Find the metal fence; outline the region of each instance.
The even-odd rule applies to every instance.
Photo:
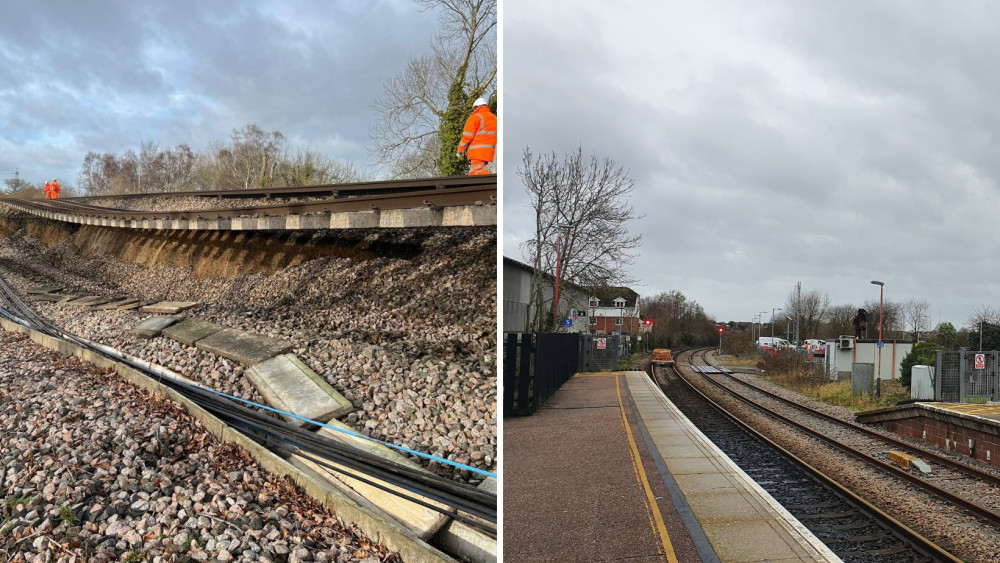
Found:
[[[956,352],[936,351],[934,379],[935,399],[939,401],[966,403],[983,403],[1000,401],[1000,390],[999,379],[1000,351],[976,351],[961,350]]]
[[[583,357],[581,361],[581,371],[588,372],[611,371],[617,370],[621,343],[621,337],[617,335],[584,336],[589,341],[587,345],[583,347]]]
[[[568,379],[578,372],[613,371],[617,369],[619,356],[620,337],[616,335],[604,336],[593,336],[574,333],[550,333],[533,335],[529,333],[504,333],[503,391],[504,416],[524,416],[532,414],[542,407]]]
[[[525,416],[535,412],[571,377],[579,370],[581,355],[581,334],[552,334],[504,333],[504,415]]]

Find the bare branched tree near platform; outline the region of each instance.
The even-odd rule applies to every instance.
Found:
[[[369,149],[376,162],[386,168],[394,178],[407,178],[446,174],[453,162],[443,162],[445,154],[450,159],[458,159],[454,154],[459,139],[448,139],[448,146],[442,146],[442,131],[453,130],[456,123],[460,135],[474,99],[496,91],[497,61],[496,38],[497,0],[417,0],[427,9],[438,9],[441,14],[441,27],[432,42],[430,52],[411,59],[402,73],[388,80],[373,107],[379,116],[370,131],[371,144]]]
[[[923,299],[910,298],[902,303],[902,313],[908,330],[916,340],[919,332],[930,330],[930,320],[929,316],[930,308],[930,303]]]
[[[826,321],[829,326],[831,336],[848,335],[854,335],[854,330],[852,320],[858,308],[853,305],[847,304],[829,307],[826,314]]]
[[[901,338],[900,333],[905,332],[905,323],[902,303],[886,298],[882,306],[882,332],[884,341]],[[878,298],[872,298],[864,302],[861,306],[867,310],[867,339],[878,339],[880,302]]]
[[[818,337],[820,323],[827,314],[830,304],[829,296],[816,290],[798,293],[794,288],[787,298],[784,307],[784,314],[794,322],[799,322],[800,336],[803,339]]]
[[[555,276],[559,260],[559,280],[586,287],[629,284],[633,279],[628,267],[633,263],[642,235],[630,235],[628,228],[629,222],[639,217],[628,200],[636,185],[626,170],[611,158],[583,157],[582,148],[559,159],[555,153],[536,157],[527,147],[517,173],[526,187],[536,219],[535,238],[523,243],[532,256],[535,273],[532,290],[532,304],[537,312],[532,330],[543,331],[552,326],[553,310],[558,310],[558,302],[548,309],[542,298],[543,274]]]

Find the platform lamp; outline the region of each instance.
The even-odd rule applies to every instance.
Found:
[[[880,300],[879,319],[878,350],[878,380],[881,376],[881,355],[883,344],[882,338],[883,310],[884,284],[882,281],[872,280],[871,283],[880,287]]]

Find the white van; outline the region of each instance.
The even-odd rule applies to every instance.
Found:
[[[792,348],[791,344],[785,339],[777,337],[760,337],[758,340],[758,347],[762,349],[772,350],[775,349],[787,349]]]

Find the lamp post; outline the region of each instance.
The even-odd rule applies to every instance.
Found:
[[[880,287],[880,299],[879,322],[878,351],[878,380],[881,376],[881,354],[883,345],[882,338],[883,311],[884,283],[876,280],[872,280],[871,283]]]
[[[772,308],[771,327],[771,344],[773,348],[774,346],[774,320],[775,312],[779,310],[782,310],[782,308]]]
[[[763,315],[766,314],[766,311],[762,311],[759,313],[758,328],[758,339],[763,336],[762,335]]]

